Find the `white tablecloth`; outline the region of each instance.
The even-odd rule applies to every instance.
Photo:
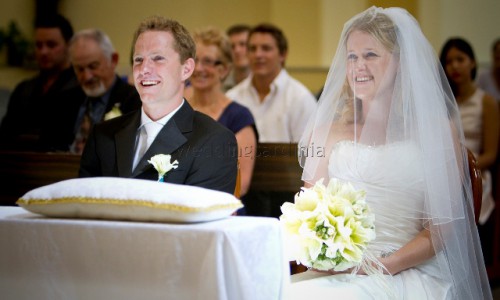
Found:
[[[51,219],[30,213],[18,207],[0,207],[0,299],[138,299],[142,300],[157,299],[226,299],[230,300],[251,299],[280,299],[285,285],[289,280],[288,262],[284,259],[279,225],[277,219],[250,217],[232,217],[212,222],[192,224],[175,224],[73,219]]]

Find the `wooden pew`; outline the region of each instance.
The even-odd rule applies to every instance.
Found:
[[[297,144],[262,143],[258,143],[254,171],[250,188],[249,194],[259,191],[272,192],[276,191],[294,193],[298,192],[303,185],[301,178],[302,173],[302,169],[299,164],[298,159]],[[294,261],[290,261],[290,274],[302,273],[308,269],[304,265],[299,265]]]
[[[498,152],[496,162],[490,169],[492,176],[493,189],[492,193],[495,201],[495,208],[490,217],[494,219],[492,221],[493,223],[492,236],[493,240],[492,247],[492,262],[486,265],[488,275],[490,282],[498,282],[500,275],[500,154]],[[499,145],[500,148],[500,142]]]
[[[278,217],[281,215],[280,207],[286,201],[293,201],[295,193],[299,191],[302,183],[300,178],[302,171],[298,163],[297,144],[263,143],[259,143],[255,152],[255,164],[252,179],[248,193],[242,197],[247,215],[257,216]]]
[[[63,180],[77,177],[80,163],[80,156],[66,153],[47,153],[2,151],[0,154],[0,180],[2,188],[0,188],[0,205],[5,206],[15,205],[17,199],[32,189]]]
[[[263,143],[259,143],[257,147],[256,159],[250,189],[254,191],[268,191],[291,192],[298,192],[303,184],[301,180],[302,170],[298,162],[297,144]]]

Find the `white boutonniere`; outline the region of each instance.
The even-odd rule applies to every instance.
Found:
[[[109,112],[105,114],[104,119],[105,120],[109,120],[118,117],[122,115],[122,113],[120,109],[120,104],[118,103],[117,102]]]
[[[164,182],[164,175],[172,169],[176,169],[178,166],[178,162],[176,159],[175,161],[171,163],[171,155],[162,154],[158,154],[150,158],[152,159],[148,160],[148,163],[152,164],[155,169],[157,170],[158,174],[158,182]]]

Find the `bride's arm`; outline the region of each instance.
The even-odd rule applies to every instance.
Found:
[[[435,254],[430,231],[426,229],[422,229],[415,237],[402,247],[389,256],[379,258],[379,262],[383,265],[389,274],[394,275],[400,272],[418,265],[433,257]],[[350,273],[350,269],[345,271],[339,272],[331,270],[327,271],[318,271],[331,274]],[[359,269],[358,274],[367,274],[361,269]]]
[[[405,245],[388,257],[379,258],[380,263],[384,265],[388,272],[393,275],[405,270],[416,266],[435,256],[436,251],[435,246],[439,248],[439,245],[433,245],[431,233],[428,229],[424,228],[411,240]],[[454,141],[455,151],[459,172],[466,172],[464,166],[464,157],[463,148],[458,137],[458,132],[452,121],[450,123],[451,133]],[[439,229],[434,227],[433,231]],[[446,228],[441,228],[441,230],[446,230]]]
[[[435,253],[431,238],[430,230],[424,229],[421,232],[405,245],[388,257],[379,258],[380,262],[384,265],[388,272],[393,275],[402,271],[420,264],[433,257]]]

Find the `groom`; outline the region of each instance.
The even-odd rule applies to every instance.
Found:
[[[79,177],[108,176],[157,180],[159,174],[148,161],[153,156],[159,154],[171,154],[171,162],[178,161],[178,167],[169,171],[164,177],[165,182],[198,186],[233,193],[235,188],[237,169],[237,148],[234,134],[207,116],[193,110],[183,97],[185,82],[192,74],[195,66],[194,58],[196,52],[195,45],[188,31],[178,22],[160,17],[151,17],[141,23],[134,36],[133,74],[135,86],[142,100],[142,109],[130,113],[95,126],[88,140],[82,155]]]

